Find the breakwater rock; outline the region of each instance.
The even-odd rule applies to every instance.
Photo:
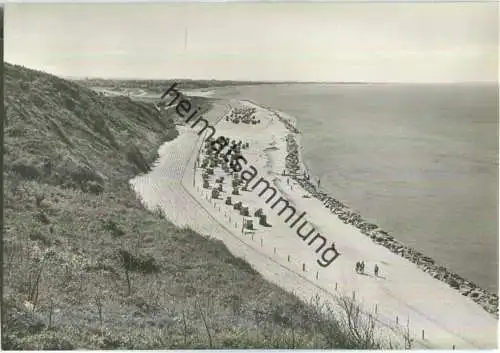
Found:
[[[291,132],[295,134],[299,134],[300,132],[295,126],[294,124],[293,124],[287,119],[276,112],[271,110],[270,110],[275,117],[277,117],[278,120],[285,125],[286,128]]]
[[[287,148],[287,152],[285,170],[286,174],[297,182],[308,192],[314,197],[323,202],[324,206],[345,223],[353,225],[374,242],[385,247],[394,253],[399,255],[416,264],[419,268],[433,277],[446,283],[451,287],[457,290],[463,295],[468,297],[485,309],[485,310],[498,318],[498,295],[491,293],[469,281],[439,265],[431,258],[397,241],[388,233],[384,231],[374,224],[366,222],[362,217],[338,200],[322,192],[318,191],[315,185],[309,180],[308,171],[303,170],[299,158],[299,147],[296,141],[295,135],[297,131],[292,125],[293,129],[289,129],[290,133],[286,136]]]

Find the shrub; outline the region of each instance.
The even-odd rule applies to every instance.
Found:
[[[127,161],[135,166],[139,172],[146,173],[150,171],[150,167],[148,163],[141,152],[138,148],[138,147],[133,144],[129,146],[125,152],[126,157]]]
[[[121,258],[123,265],[126,270],[144,273],[154,273],[159,271],[159,266],[155,263],[155,259],[151,256],[147,255],[142,255],[136,256],[132,255],[129,251],[122,249],[121,248],[118,252]]]
[[[93,194],[97,194],[95,195],[101,194],[104,190],[104,186],[95,181],[91,181],[87,183],[86,183],[84,192],[85,191],[87,191]]]
[[[23,337],[41,332],[46,326],[36,313],[28,312],[25,310],[12,300],[4,299],[2,303],[3,318],[2,323],[2,349],[7,350],[15,350],[24,349],[24,345],[20,341]]]
[[[37,241],[41,241],[45,246],[49,246],[52,245],[52,241],[42,234],[41,232],[37,231],[32,231],[29,236],[30,240]]]
[[[42,211],[40,211],[34,216],[36,220],[40,221],[41,223],[46,225],[51,223],[50,222],[50,221],[46,214]]]
[[[93,182],[102,183],[103,181],[102,177],[97,174],[93,169],[87,166],[81,165],[80,165],[76,168],[77,169],[70,172],[70,176],[72,180],[76,182],[82,186],[89,182]]]
[[[159,206],[157,206],[153,212],[155,216],[156,216],[161,219],[165,219],[166,217],[166,215],[163,209]]]
[[[41,174],[39,170],[34,166],[32,165],[28,165],[21,162],[16,162],[12,164],[11,170],[17,173],[22,177],[29,180],[37,179],[39,178]]]
[[[121,229],[120,229],[116,223],[112,220],[106,220],[104,223],[103,228],[106,230],[111,232],[113,237],[120,237],[124,235],[126,233]]]

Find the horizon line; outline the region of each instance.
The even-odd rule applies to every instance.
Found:
[[[353,80],[325,81],[305,81],[283,80],[253,80],[231,79],[197,78],[129,78],[107,77],[90,77],[60,75],[61,78],[72,80],[97,80],[110,81],[114,80],[119,81],[152,81],[159,82],[163,81],[184,82],[204,82],[225,83],[258,84],[471,84],[475,83],[490,84],[499,84],[499,79],[494,80],[460,81],[365,81]]]
[[[499,79],[492,80],[464,81],[361,81],[357,80],[321,81],[305,81],[283,80],[252,80],[230,79],[200,78],[132,78],[104,77],[82,76],[63,75],[55,74],[45,70],[37,68],[31,68],[21,64],[15,64],[4,61],[4,64],[19,66],[33,70],[43,72],[64,79],[77,81],[78,80],[98,80],[109,81],[113,80],[120,81],[171,81],[184,82],[189,81],[194,82],[207,81],[205,82],[223,83],[232,82],[230,83],[253,84],[494,84],[498,85]]]

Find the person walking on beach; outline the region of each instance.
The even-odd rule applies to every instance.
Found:
[[[374,273],[376,277],[378,277],[379,269],[378,265],[376,264],[375,263],[374,269]]]
[[[364,272],[364,269],[365,265],[364,261],[361,261],[360,266],[360,271],[363,275]]]
[[[319,179],[318,179],[318,190],[320,187],[321,180]]]

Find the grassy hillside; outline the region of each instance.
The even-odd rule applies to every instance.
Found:
[[[103,97],[77,84],[40,72],[5,63],[5,107],[4,201],[2,349],[99,349],[217,348],[258,347],[367,348],[375,346],[369,328],[350,330],[330,311],[319,311],[319,306],[305,304],[264,279],[242,260],[232,256],[220,241],[205,238],[187,229],[176,228],[160,213],[146,211],[128,186],[128,180],[137,174],[147,171],[161,143],[177,137],[172,115],[160,116],[152,106],[123,97]]]

